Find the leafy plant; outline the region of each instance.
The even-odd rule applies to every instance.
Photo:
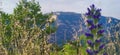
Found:
[[[89,7],[91,8],[88,8],[88,12],[86,14],[87,19],[88,18],[86,22],[87,22],[87,25],[90,31],[90,32],[85,33],[85,34],[87,38],[87,43],[89,47],[88,48],[86,51],[88,54],[89,55],[95,55],[102,54],[106,55],[105,50],[104,52],[105,44],[101,42],[101,37],[103,37],[103,34],[104,30],[102,28],[102,24],[100,23],[99,22],[101,14],[100,11],[102,10],[100,9],[95,8],[95,5],[94,4]]]
[[[0,36],[1,42],[0,40],[1,46],[0,46],[3,50],[4,49],[5,54],[3,55],[9,55],[7,54],[12,55],[50,55],[50,50],[51,44],[49,43],[48,42],[49,37],[47,36],[55,31],[55,27],[53,25],[51,28],[51,25],[55,22],[49,22],[50,17],[51,19],[52,14],[42,14],[40,5],[38,4],[40,3],[35,2],[35,0],[30,1],[24,0],[20,0],[13,12],[12,14],[7,14],[1,11],[0,14]],[[2,53],[0,53],[0,55],[2,55]]]

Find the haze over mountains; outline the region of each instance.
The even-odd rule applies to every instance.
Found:
[[[86,26],[85,23],[85,19],[83,14],[76,13],[72,12],[54,12],[54,13],[57,17],[56,21],[55,22],[57,26],[57,29],[55,33],[50,36],[52,36],[51,41],[52,42],[58,42],[56,43],[61,44],[65,42],[67,41],[65,40],[70,40],[74,39],[75,36],[79,36],[78,37],[86,32],[90,32],[89,31]],[[100,20],[101,18],[100,23],[102,23],[103,27],[105,31],[104,35],[105,37],[103,38],[107,40],[104,41],[108,42],[116,40],[116,38],[120,39],[120,20],[117,19],[112,17],[106,17],[102,16],[101,15]]]

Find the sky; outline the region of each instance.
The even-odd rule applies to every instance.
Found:
[[[100,8],[103,10],[101,12],[103,16],[112,17],[116,17],[114,18],[120,19],[120,0],[35,0],[37,1],[41,4],[39,5],[43,8],[41,8],[43,13],[54,12],[58,11],[71,12],[82,13],[83,15],[86,11],[87,13],[87,8],[92,4],[96,4],[94,5],[98,8]],[[18,3],[19,0],[0,0],[0,8],[3,8],[0,10],[2,10],[8,13],[12,13],[13,12],[13,8],[15,8],[17,3]]]

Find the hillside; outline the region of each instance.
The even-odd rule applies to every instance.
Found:
[[[70,12],[56,12],[54,13],[57,17],[56,21],[55,21],[58,28],[57,29],[55,33],[50,36],[52,36],[51,41],[52,42],[57,42],[59,44],[63,44],[61,43],[66,42],[66,40],[70,41],[68,40],[72,40],[75,38],[73,37],[79,36],[83,34],[88,31],[86,25],[85,24],[85,20],[84,15],[78,13]],[[112,17],[107,17],[103,16],[99,19],[101,19],[100,22],[100,24],[101,22],[105,31],[104,35],[105,37],[103,38],[107,40],[104,41],[109,42],[114,41],[117,39],[115,38],[120,39],[120,20],[117,19]]]

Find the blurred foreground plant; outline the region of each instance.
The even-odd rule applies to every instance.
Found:
[[[35,0],[30,1],[24,0],[20,0],[18,4],[17,3],[17,7],[14,10],[13,14],[7,14],[1,11],[0,14],[0,51],[4,51],[2,52],[0,52],[0,55],[50,55],[50,50],[51,44],[48,43],[48,39],[49,39],[48,35],[53,32],[55,31],[55,27],[54,27],[50,25],[54,22],[50,22],[49,19],[51,18],[52,14],[42,14],[39,3],[36,3]]]

